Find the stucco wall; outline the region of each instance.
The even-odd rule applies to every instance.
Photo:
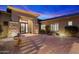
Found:
[[[68,25],[68,21],[72,21],[74,23],[72,24],[79,27],[79,15],[73,15],[75,16],[71,16],[59,18],[47,20],[45,21],[41,21],[42,24],[50,25],[51,24],[59,23],[59,28],[60,30],[64,29],[64,27]]]

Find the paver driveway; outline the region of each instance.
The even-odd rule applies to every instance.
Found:
[[[15,47],[16,40],[15,42],[15,40],[9,40],[11,41],[7,40],[9,41],[6,40],[5,42],[0,42],[3,44],[0,44],[0,52],[1,53],[7,53],[22,54],[55,54],[70,53],[79,53],[79,38],[69,37],[64,38],[56,37],[48,35],[34,35],[30,36],[24,35],[25,36],[21,36],[21,41],[22,39],[21,45],[20,43],[19,47]],[[3,52],[1,52],[1,51],[5,51]]]

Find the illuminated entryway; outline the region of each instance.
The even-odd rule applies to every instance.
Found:
[[[23,34],[28,33],[28,20],[26,20],[22,18],[20,20],[20,32]]]
[[[28,31],[28,24],[26,23],[21,23],[21,33],[27,33]]]

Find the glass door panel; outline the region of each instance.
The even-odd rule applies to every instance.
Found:
[[[21,23],[21,33],[25,33],[26,32],[25,29],[26,31],[26,27],[25,23]]]
[[[26,24],[26,34],[28,31],[28,24]]]
[[[28,24],[26,23],[21,23],[21,33],[24,34],[28,32]]]

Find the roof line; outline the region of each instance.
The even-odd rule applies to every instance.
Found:
[[[13,6],[8,6],[9,9],[19,12],[26,14],[28,14],[32,16],[37,17],[40,15],[38,14],[34,14],[34,13],[23,10],[17,8],[11,7]]]
[[[79,11],[78,13],[68,14],[70,15],[65,15],[57,17],[47,19],[43,20],[39,20],[42,21],[43,21],[55,19],[63,17],[74,16],[75,15],[79,15]]]

